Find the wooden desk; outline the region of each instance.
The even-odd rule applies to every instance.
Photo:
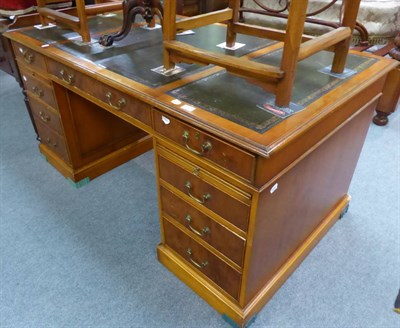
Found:
[[[153,147],[155,152],[162,241],[158,248],[158,259],[228,320],[242,326],[250,322],[329,229],[346,211],[350,198],[347,192],[374,110],[382,92],[386,77],[398,64],[394,61],[368,55],[352,54],[347,64],[358,73],[342,81],[318,71],[331,54],[322,53],[302,62],[295,85],[293,100],[302,110],[284,120],[264,109],[268,96],[257,87],[227,74],[220,68],[183,65],[186,70],[177,76],[164,77],[150,71],[162,63],[160,30],[135,29],[130,37],[106,50],[95,44],[85,45],[71,40],[77,34],[57,29],[40,30],[29,28],[5,34],[12,41],[17,61],[32,108],[41,139],[40,150],[50,163],[71,181],[81,184],[144,152]],[[241,41],[247,45],[234,54],[269,62],[279,60],[280,43],[261,43],[258,39],[247,37]],[[200,43],[205,47],[213,47],[225,39],[224,26],[210,26],[199,29],[191,36],[182,36],[187,42]],[[117,30],[121,21],[118,17],[97,17],[90,21],[92,33],[100,35],[107,30]]]

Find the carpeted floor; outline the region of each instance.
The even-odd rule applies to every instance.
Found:
[[[19,87],[12,78],[0,72],[0,149],[0,327],[75,327],[172,327],[230,327],[215,311],[159,263],[156,258],[156,247],[160,240],[156,185],[152,151],[113,170],[80,189],[74,189],[39,153],[34,133],[25,108]],[[259,314],[252,328],[280,327],[344,327],[383,328],[400,327],[400,315],[392,311],[400,284],[400,115],[398,111],[391,116],[389,125],[384,127],[371,126],[351,187],[352,200],[349,211],[343,220],[339,221]]]

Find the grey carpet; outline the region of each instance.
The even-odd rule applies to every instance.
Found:
[[[0,72],[0,140],[1,144],[0,179],[0,327],[229,327],[214,310],[162,266],[156,259],[156,247],[160,239],[156,186],[152,151],[113,170],[80,189],[75,189],[40,156],[34,134],[17,84],[13,79]],[[339,221],[259,314],[252,327],[375,327],[379,328],[400,327],[400,315],[393,312],[392,308],[400,286],[400,190],[400,115],[396,111],[387,127],[371,126],[350,190],[352,197],[349,213]]]

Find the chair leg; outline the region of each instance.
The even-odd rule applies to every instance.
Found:
[[[343,41],[336,45],[335,49],[335,53],[332,65],[331,72],[339,74],[343,72],[346,64],[346,61],[350,46],[351,42],[351,35],[349,38]],[[360,0],[345,0],[342,7],[343,13],[343,18],[340,26],[350,27],[353,32],[356,25],[356,21],[360,3]]]
[[[76,8],[80,23],[78,24],[80,25],[79,30],[79,34],[81,35],[83,43],[84,42],[90,42],[91,39],[88,26],[87,18],[85,10],[85,4],[84,0],[76,0]]]
[[[233,9],[232,19],[228,22],[227,27],[226,42],[226,46],[228,47],[232,47],[235,45],[237,34],[234,30],[234,24],[238,22],[240,17],[239,16],[240,0],[230,0],[229,3],[229,8]]]
[[[163,41],[172,41],[176,39],[176,0],[169,0],[164,6],[163,29]],[[163,51],[163,65],[166,70],[172,69],[175,67],[175,63],[171,60],[170,51],[164,48]]]
[[[284,42],[284,43],[281,65],[280,69],[286,73],[282,80],[278,82],[276,96],[275,105],[281,107],[288,107],[290,102],[295,76],[295,73],[298,60],[298,56],[302,39],[304,26],[305,23],[308,0],[299,0],[295,1],[292,1],[290,6],[288,20]]]
[[[48,23],[44,16],[43,15],[39,15],[40,17],[41,25],[43,26],[47,26],[48,24]],[[41,8],[45,7],[46,3],[46,1],[44,0],[37,0],[37,4],[39,8]]]

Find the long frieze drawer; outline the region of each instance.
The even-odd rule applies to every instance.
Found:
[[[75,70],[54,61],[50,60],[48,62],[48,69],[49,73],[56,77],[61,81],[72,87],[75,87],[99,100],[114,110],[123,112],[145,124],[151,126],[151,106],[148,104],[98,81]]]
[[[28,95],[30,107],[35,118],[35,121],[40,120],[44,124],[56,131],[60,134],[63,134],[62,129],[60,118],[58,112],[39,100],[32,96]]]
[[[237,199],[198,177],[194,174],[185,170],[179,166],[173,163],[161,156],[158,157],[159,171],[159,178],[165,181],[187,195],[190,199],[216,213],[239,228],[243,231],[247,231],[248,227],[248,222],[250,211],[250,206]]]
[[[25,46],[15,42],[13,42],[13,45],[15,56],[18,60],[22,62],[28,67],[39,72],[45,73],[46,71],[46,64],[45,57],[39,53],[36,52]]]
[[[64,139],[54,131],[46,126],[42,123],[40,121],[36,121],[36,125],[38,130],[41,141],[41,143],[47,146],[53,151],[66,161],[69,162],[69,158],[67,148]]]
[[[202,158],[205,158],[244,178],[249,181],[252,181],[255,167],[255,156],[247,152],[225,142],[211,135],[194,128],[162,112],[154,110],[154,127],[157,132],[179,144],[192,153]]]
[[[164,219],[163,222],[165,244],[171,248],[187,261],[189,265],[197,269],[224,290],[238,301],[241,281],[241,274],[235,270],[226,263],[208,251],[168,221]]]
[[[38,76],[35,76],[26,70],[20,69],[21,75],[24,84],[25,90],[29,91],[30,93],[43,101],[49,105],[54,108],[58,108],[54,95],[52,86],[51,86],[50,82],[43,79]]]
[[[244,248],[245,246],[245,240],[223,226],[194,208],[166,189],[161,186],[160,193],[162,211],[170,217],[174,219],[182,225],[186,227],[187,230],[192,232],[216,249],[225,255],[241,267],[243,263]]]

